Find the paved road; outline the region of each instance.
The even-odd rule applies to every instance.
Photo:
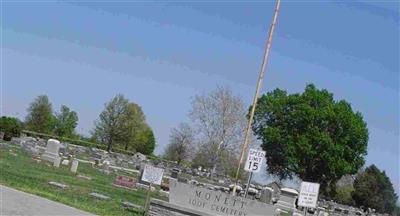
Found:
[[[20,215],[51,216],[89,216],[94,215],[62,204],[43,198],[23,192],[1,185],[0,186],[0,215],[9,216]]]

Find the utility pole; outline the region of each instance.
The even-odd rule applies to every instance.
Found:
[[[264,55],[262,62],[255,93],[253,100],[252,107],[249,118],[244,140],[242,147],[240,156],[238,164],[235,178],[235,182],[233,190],[233,195],[237,194],[236,193],[236,188],[238,180],[239,173],[240,171],[242,161],[243,163],[244,152],[246,152],[249,141],[248,141],[250,136],[251,128],[258,97],[262,82],[264,73],[268,58],[272,41],[272,38],[276,23],[280,6],[280,4],[281,0],[277,0],[273,18],[269,31],[269,35],[266,44]]]

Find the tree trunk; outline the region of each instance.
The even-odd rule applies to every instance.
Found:
[[[112,148],[112,142],[109,142],[107,148],[107,152],[110,152]]]

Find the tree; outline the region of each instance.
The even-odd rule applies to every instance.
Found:
[[[16,118],[4,116],[3,115],[0,119],[0,132],[4,132],[4,136],[3,139],[7,141],[10,141],[12,137],[19,137],[22,129],[22,124],[20,120]]]
[[[352,193],[354,190],[352,186],[346,186],[348,185],[344,186],[336,187],[335,201],[339,203],[349,205],[353,205]]]
[[[400,216],[400,206],[395,206],[395,208],[393,212],[393,215],[396,216]]]
[[[134,149],[136,149],[139,144],[140,146],[139,139],[140,135],[145,129],[146,131],[148,126],[147,126],[145,122],[145,116],[140,106],[134,103],[128,103],[126,109],[125,115],[124,116],[124,120],[126,124],[125,137],[125,141],[124,149],[127,150],[129,146]]]
[[[136,147],[136,151],[141,153],[144,154],[148,155],[152,154],[156,146],[156,141],[154,135],[154,134],[151,128],[147,126],[145,129],[140,132],[138,140],[138,144]]]
[[[336,190],[335,197],[331,197],[337,202],[343,204],[350,205],[354,205],[352,197],[352,193],[354,190],[353,186],[354,180],[354,176],[350,175],[344,175],[342,178],[337,181],[336,186]]]
[[[243,101],[238,96],[234,96],[231,90],[227,88],[217,87],[217,89],[205,95],[196,95],[192,101],[192,108],[190,112],[190,117],[196,128],[198,133],[198,140],[201,151],[207,151],[203,155],[205,158],[203,166],[207,166],[212,163],[213,172],[214,171],[220,162],[219,159],[223,152],[228,151],[234,154],[238,154],[237,150],[242,140],[244,128],[246,123],[246,112]],[[221,170],[226,167],[218,166]]]
[[[52,105],[46,95],[40,95],[31,103],[28,109],[28,114],[25,121],[27,129],[30,130],[37,132],[44,133],[51,133],[53,129],[54,125],[54,118],[52,109]]]
[[[186,123],[181,123],[177,126],[179,127],[174,128],[171,130],[170,139],[169,145],[167,147],[165,153],[165,157],[170,160],[177,161],[178,165],[179,164],[183,161],[188,159],[192,152],[194,140],[194,132],[190,126]]]
[[[104,111],[100,114],[99,119],[95,124],[95,128],[92,135],[93,135],[94,139],[107,144],[107,151],[111,151],[115,147],[125,148],[125,150],[131,149],[146,154],[150,154],[154,151],[155,145],[155,140],[154,135],[150,127],[145,122],[145,117],[143,112],[138,104],[131,103],[120,94],[119,94],[105,105]]]
[[[121,143],[124,139],[124,135],[126,135],[126,131],[125,116],[126,108],[128,104],[128,100],[123,97],[125,96],[118,94],[109,102],[105,104],[105,108],[99,116],[99,120],[95,122],[95,127],[93,135],[96,139],[102,142],[107,144],[107,151],[111,151],[113,147],[116,143]]]
[[[398,197],[395,193],[392,184],[384,171],[382,173],[375,165],[371,165],[361,172],[357,174],[356,178],[354,182],[354,191],[352,194],[353,199],[358,206],[362,206],[372,208],[376,210],[381,213],[394,213],[396,206],[396,202]]]
[[[323,193],[333,197],[335,189],[335,182],[346,174],[355,174],[360,167],[364,164],[367,151],[368,135],[368,129],[360,112],[353,112],[350,104],[344,100],[334,101],[333,94],[325,90],[318,90],[314,85],[310,84],[305,89],[304,93],[288,95],[286,91],[277,89],[261,96],[258,101],[252,127],[254,133],[262,143],[262,147],[266,152],[267,171],[281,179],[287,179],[296,176],[305,181],[319,182]]]
[[[54,132],[57,136],[66,137],[73,137],[75,134],[75,129],[77,125],[78,119],[77,113],[75,111],[71,111],[67,106],[63,105],[62,105],[60,109],[60,113],[55,114],[56,119]]]

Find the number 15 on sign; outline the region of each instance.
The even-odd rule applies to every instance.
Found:
[[[246,163],[244,167],[245,170],[251,172],[259,172],[261,168],[261,166],[264,160],[265,156],[265,151],[253,149],[250,149],[247,158]]]

